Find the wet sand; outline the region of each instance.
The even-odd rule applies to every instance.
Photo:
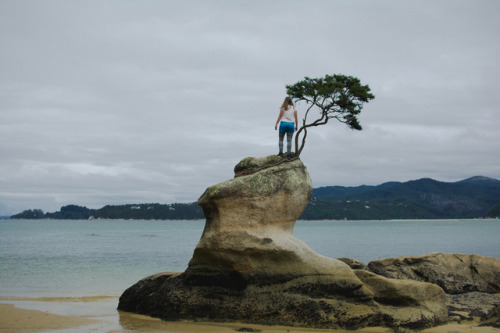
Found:
[[[268,326],[252,324],[236,323],[218,323],[196,322],[181,321],[177,322],[166,322],[158,319],[126,312],[120,312],[120,323],[124,330],[112,331],[114,333],[121,332],[161,332],[190,333],[199,332],[214,333],[218,332],[225,333],[232,333],[240,331],[245,332],[249,331],[266,333],[315,333],[327,332],[344,333],[352,332],[354,331],[313,329],[291,327],[275,326]],[[385,328],[368,328],[357,331],[365,333],[384,333],[393,332]]]
[[[146,316],[117,311],[116,314],[118,322],[114,323],[91,316],[67,316],[36,310],[23,309],[10,304],[0,304],[0,333],[6,333],[35,332],[42,331],[71,329],[72,332],[86,332],[90,331],[115,333],[136,332],[192,333],[233,333],[239,331],[249,331],[267,333],[319,333],[323,332],[342,333],[354,332],[355,331],[314,329],[234,323],[214,323],[181,321],[177,322],[167,322]],[[478,327],[476,322],[457,324],[450,324],[427,329],[420,332],[424,333],[500,333],[500,329],[489,327]],[[394,332],[389,328],[375,327],[358,330],[355,332],[368,333],[385,333]]]
[[[36,310],[20,309],[11,304],[0,304],[0,332],[33,332],[47,330],[54,330],[79,327],[95,323],[96,321],[88,318],[75,316],[64,316]]]
[[[204,332],[205,333],[232,333],[240,331],[270,333],[350,333],[354,332],[365,333],[394,333],[394,330],[382,327],[371,327],[358,330],[338,330],[314,329],[290,327],[257,325],[251,324],[234,323],[228,324],[213,323],[173,322],[165,322],[155,318],[122,312],[120,315],[120,322],[124,330],[109,331],[113,333],[136,332],[194,333]],[[464,324],[448,324],[420,331],[420,333],[499,333],[500,329],[489,327],[478,327],[477,323],[471,322]],[[409,330],[403,330],[403,332],[412,332]]]

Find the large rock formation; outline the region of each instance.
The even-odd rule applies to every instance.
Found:
[[[185,273],[162,273],[143,279],[126,291],[120,298],[119,309],[158,317],[169,320],[188,319],[223,321],[235,321],[264,324],[326,328],[358,328],[366,326],[427,327],[443,322],[447,316],[444,291],[439,287],[429,283],[406,280],[389,279],[364,270],[354,270],[342,261],[322,256],[314,252],[303,242],[293,236],[294,224],[307,206],[312,190],[311,181],[304,165],[298,159],[290,161],[273,156],[260,159],[246,158],[235,167],[236,178],[208,188],[199,200],[206,217],[206,227]]]

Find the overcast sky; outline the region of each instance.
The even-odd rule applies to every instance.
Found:
[[[307,167],[315,187],[331,185],[355,186],[427,178],[451,182],[478,175],[500,179],[500,19],[500,1],[395,0],[269,1],[250,0],[156,1],[86,1],[0,0],[0,215],[8,215],[36,207],[50,213],[69,203],[97,209],[107,204],[195,202],[208,186],[233,178],[233,166],[247,156],[260,157],[278,153],[278,136],[274,126],[287,86],[305,78],[337,73],[355,76],[370,87],[376,98],[364,106],[360,119],[364,131],[353,131],[337,121],[311,130],[301,158]],[[298,103],[300,120],[307,107]]]

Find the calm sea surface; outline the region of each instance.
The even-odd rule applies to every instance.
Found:
[[[82,221],[60,220],[0,220],[0,296],[42,297],[49,296],[116,296],[141,278],[160,272],[185,270],[203,230],[205,221]],[[295,236],[304,241],[316,252],[329,257],[351,257],[366,263],[372,260],[386,257],[416,255],[434,252],[476,253],[480,255],[500,257],[500,220],[462,220],[453,221],[298,221],[295,228]]]
[[[61,220],[0,220],[0,302],[14,304],[21,307],[66,315],[81,315],[99,319],[101,324],[70,330],[64,332],[108,332],[112,330],[134,330],[134,327],[125,327],[123,315],[116,311],[119,296],[127,288],[142,278],[160,272],[185,270],[202,233],[205,221],[83,221]],[[500,220],[440,220],[436,221],[300,221],[296,223],[294,235],[304,241],[316,252],[332,258],[345,257],[355,258],[365,263],[375,259],[398,256],[418,255],[433,252],[464,253],[500,257]]]

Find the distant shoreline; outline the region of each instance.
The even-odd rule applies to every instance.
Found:
[[[500,180],[479,176],[452,183],[441,182],[427,178],[403,183],[399,182],[390,182],[375,186],[360,186],[354,187],[330,186],[314,188],[309,203],[299,219],[310,220],[423,220],[500,218]],[[150,203],[107,205],[97,209],[71,204],[61,207],[59,211],[53,212],[45,212],[40,209],[29,209],[9,217],[36,219],[50,218],[61,219],[120,219],[127,220],[131,219],[164,220],[191,220],[204,219],[203,211],[196,201],[187,203]]]
[[[370,222],[374,221],[379,222],[383,221],[392,222],[413,222],[436,221],[500,221],[499,218],[443,218],[439,219],[373,219],[369,220],[359,219],[355,220],[337,219],[300,219],[295,222],[313,222],[317,221],[332,222]],[[35,221],[94,221],[98,222],[113,221],[179,221],[205,221],[205,218],[193,219],[128,219],[120,218],[116,219],[108,218],[84,219],[67,219],[45,218],[34,219],[24,218],[12,218],[9,217],[5,218],[0,218],[0,220],[7,220],[11,221],[20,220],[26,221],[30,220]]]

